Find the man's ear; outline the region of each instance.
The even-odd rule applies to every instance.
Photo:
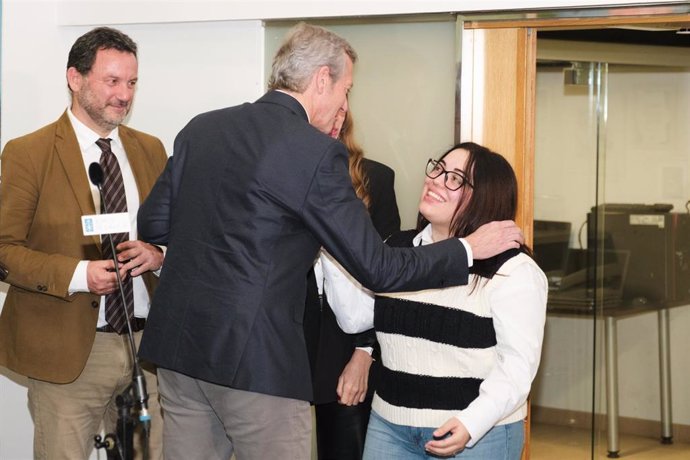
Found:
[[[331,81],[330,70],[328,66],[321,66],[315,74],[316,81],[315,82],[317,90],[319,94],[323,93],[328,85],[329,85]]]
[[[83,78],[82,74],[74,67],[69,67],[67,70],[67,79],[68,87],[74,92],[78,92],[80,89],[82,84]]]

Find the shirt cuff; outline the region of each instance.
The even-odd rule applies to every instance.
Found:
[[[463,238],[459,238],[460,242],[462,243],[465,248],[467,255],[468,264],[468,268],[473,266],[473,254],[472,249],[469,243]]]
[[[476,399],[460,414],[456,416],[463,424],[470,435],[470,440],[467,442],[466,447],[471,447],[486,434],[489,430],[495,426],[497,416],[499,412],[495,405],[489,398],[480,396]]]
[[[71,295],[78,292],[89,292],[87,277],[87,266],[90,261],[83,260],[80,261],[75,269],[73,276],[68,287],[68,294]]]
[[[161,271],[165,262],[165,257],[167,253],[167,246],[153,245],[162,251],[164,257],[163,264],[157,270],[153,270],[152,272],[156,277],[160,277]]]
[[[357,350],[361,350],[366,352],[371,356],[373,352],[373,347],[368,347],[368,346],[366,347],[356,347]]]

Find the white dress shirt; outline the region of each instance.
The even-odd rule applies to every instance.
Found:
[[[338,325],[345,333],[352,334],[362,332],[373,328],[374,293],[362,285],[339,264],[326,250],[322,248],[314,266],[318,289],[320,295],[325,292],[328,302],[336,317]],[[432,244],[430,225],[425,230],[417,235],[414,240],[414,246]],[[468,260],[468,267],[472,266],[473,262],[471,246],[462,238],[458,238],[466,249]]]
[[[137,213],[139,206],[139,195],[134,176],[119,135],[117,127],[106,137],[111,139],[111,149],[119,164],[124,184],[128,212],[131,224],[129,235],[130,240],[137,240]],[[98,163],[102,152],[95,142],[101,137],[85,125],[75,117],[70,108],[67,112],[77,138],[81,151],[87,177],[90,164],[94,162]],[[147,317],[150,306],[150,301],[146,287],[141,276],[133,277],[134,316],[143,318]],[[69,293],[84,292],[89,292],[87,280],[87,266],[89,261],[83,260],[78,263],[69,286]],[[105,296],[101,296],[98,322],[97,327],[108,325],[105,318]],[[96,210],[99,210],[101,206],[98,188],[89,181]]]

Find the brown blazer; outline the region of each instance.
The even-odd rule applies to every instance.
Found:
[[[77,139],[66,112],[57,121],[32,133],[8,142],[2,154],[0,188],[0,265],[7,270],[6,281],[10,286],[0,318],[0,364],[22,375],[55,383],[68,383],[77,378],[85,365],[94,341],[100,296],[88,293],[67,294],[68,287],[79,260],[102,260],[100,236],[83,236],[80,216],[96,212]],[[163,169],[167,158],[160,139],[120,125],[119,132],[136,181],[142,203]],[[147,272],[145,280],[150,295],[155,283],[153,274]]]

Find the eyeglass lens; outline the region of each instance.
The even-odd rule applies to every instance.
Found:
[[[442,174],[445,174],[444,184],[449,190],[453,191],[457,190],[463,186],[465,182],[464,177],[457,173],[452,171],[446,171],[442,164],[440,162],[433,160],[429,160],[427,164],[427,169],[426,173],[428,177],[434,179],[438,177]]]

